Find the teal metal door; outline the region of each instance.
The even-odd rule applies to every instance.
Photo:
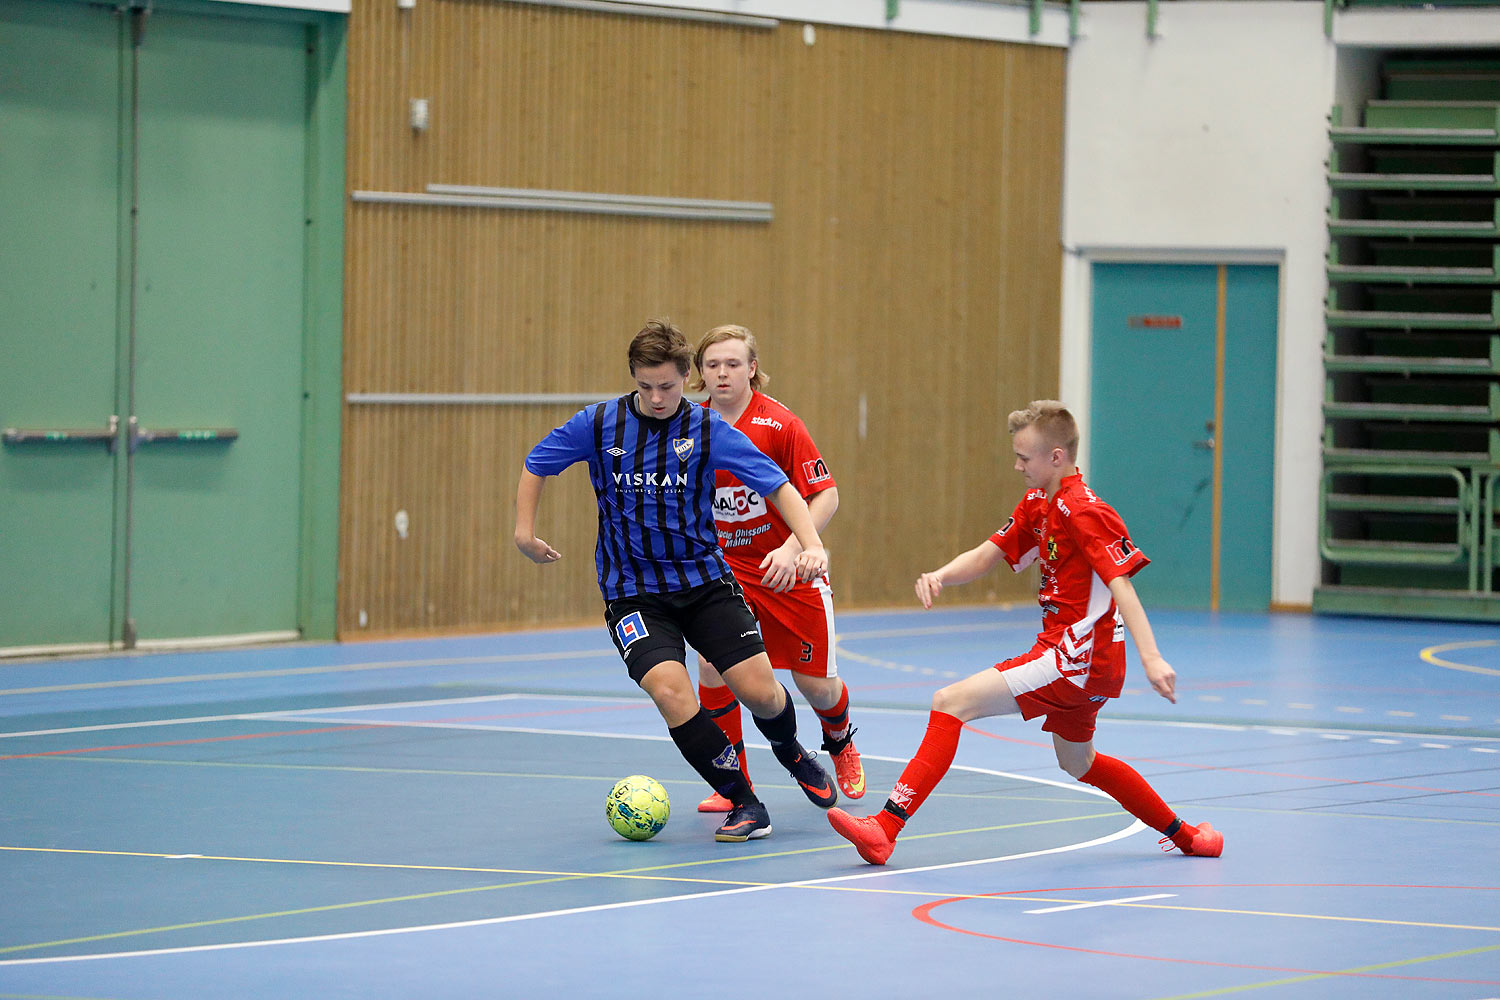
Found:
[[[133,457],[131,616],[142,640],[211,634],[292,633],[297,629],[298,537],[300,484],[307,74],[307,29],[298,23],[194,17],[158,10],[151,15],[139,53],[139,221],[134,412],[142,428],[233,429],[234,441],[170,440],[139,446]]]
[[[1093,329],[1089,481],[1124,517],[1136,542],[1153,561],[1135,583],[1147,606],[1264,611],[1271,602],[1272,527],[1277,269],[1267,265],[1098,264],[1093,265]]]
[[[0,365],[0,425],[8,430],[0,456],[0,648],[113,643],[253,633],[293,636],[299,631],[308,198],[309,27],[259,12],[242,17],[206,16],[159,3],[149,13],[54,0],[0,0],[0,225],[8,258],[0,269],[4,363]]]
[[[0,445],[0,647],[66,643],[105,644],[112,634],[112,558],[118,453],[112,450],[111,416],[119,414],[115,365],[119,211],[119,44],[114,12],[95,7],[30,0],[4,0],[0,10],[0,264],[0,427],[77,430],[101,435],[67,442],[31,441]]]

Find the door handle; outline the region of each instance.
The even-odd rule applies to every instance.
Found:
[[[111,414],[106,425],[103,429],[83,428],[60,428],[44,429],[6,428],[0,432],[0,439],[6,444],[69,443],[103,443],[108,451],[114,452],[119,433],[119,416]]]
[[[1213,451],[1216,446],[1216,425],[1214,420],[1210,419],[1205,422],[1205,430],[1210,436],[1205,439],[1192,441],[1192,444],[1195,449]]]
[[[238,431],[234,428],[169,428],[147,429],[140,428],[137,417],[132,416],[128,423],[129,448],[133,454],[142,444],[165,443],[227,443],[238,439]]]

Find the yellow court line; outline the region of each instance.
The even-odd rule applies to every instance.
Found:
[[[1259,989],[1334,978],[1344,975],[1358,974],[1452,958],[1464,957],[1500,949],[1500,945],[1492,945],[1452,952],[1417,957],[1323,973],[1313,974],[1229,987],[1168,997],[1156,998],[1156,1000],[1191,1000]]]
[[[1435,654],[1451,650],[1494,646],[1498,644],[1496,640],[1477,640],[1444,644],[1428,647],[1419,652],[1421,659],[1428,663],[1450,669],[1495,676],[1500,676],[1500,669],[1489,668],[1468,664],[1458,663],[1440,658]]]

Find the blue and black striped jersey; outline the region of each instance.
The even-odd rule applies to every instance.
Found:
[[[556,475],[575,462],[587,461],[599,509],[596,563],[601,591],[606,601],[641,593],[665,593],[689,589],[731,574],[721,553],[713,516],[716,470],[727,470],[764,496],[788,481],[783,471],[742,433],[710,409],[683,400],[677,411],[665,420],[641,416],[634,404],[636,392],[588,406],[546,436],[528,455],[524,466],[538,476]]]

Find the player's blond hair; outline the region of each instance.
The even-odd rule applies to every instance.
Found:
[[[755,337],[751,331],[740,325],[728,324],[715,327],[704,334],[697,344],[693,357],[695,373],[689,388],[699,392],[707,387],[702,371],[703,358],[707,349],[715,344],[733,339],[743,342],[747,346],[749,360],[757,364],[756,370],[749,383],[752,391],[761,391],[769,381],[770,377],[759,364]]]
[[[1043,442],[1050,447],[1063,448],[1070,461],[1076,460],[1080,437],[1076,420],[1063,403],[1055,400],[1034,400],[1023,409],[1011,412],[1008,417],[1008,430],[1011,435],[1026,427],[1035,427]]]

